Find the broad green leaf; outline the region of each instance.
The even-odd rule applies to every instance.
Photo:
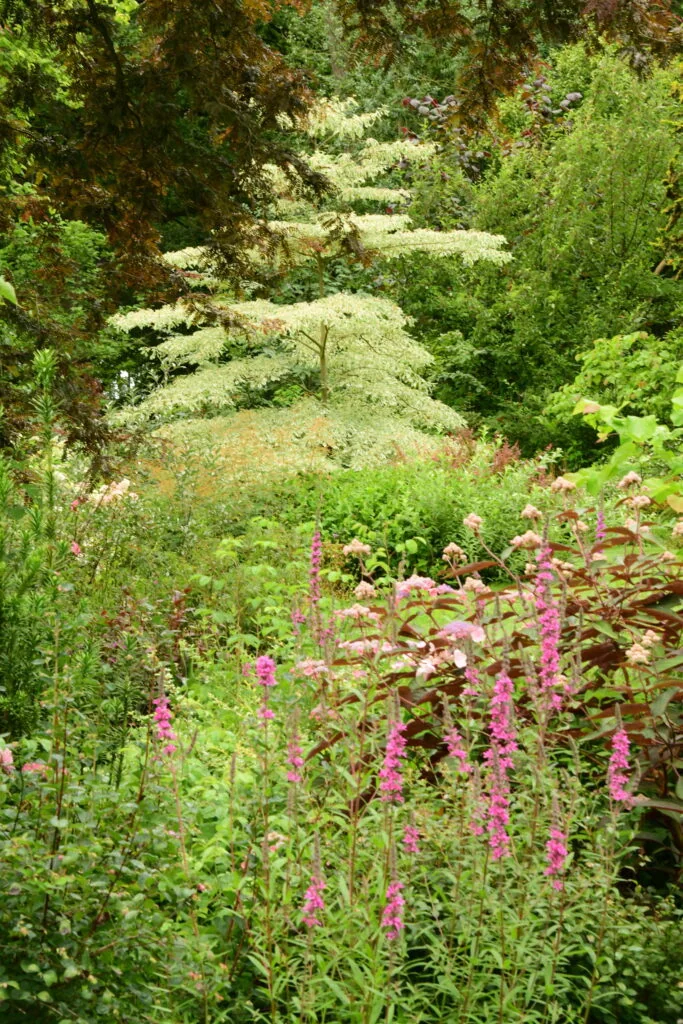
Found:
[[[15,290],[11,283],[6,280],[5,278],[0,276],[0,301],[8,302],[14,305],[18,305]]]

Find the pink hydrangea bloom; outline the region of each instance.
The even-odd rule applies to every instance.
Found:
[[[405,887],[399,880],[391,883],[388,887],[386,895],[386,902],[382,917],[382,925],[386,930],[387,939],[394,940],[398,938],[400,932],[404,927],[403,912],[405,904],[405,900],[401,894],[401,890]]]
[[[39,773],[46,777],[47,771],[47,765],[41,762],[26,762],[22,767],[21,771],[24,773],[29,774]]]
[[[391,727],[387,741],[383,765],[379,772],[381,800],[385,802],[402,803],[404,799],[402,790],[403,782],[401,771],[401,760],[405,757],[406,741],[403,734],[408,726],[398,720]]]
[[[408,853],[415,854],[419,854],[419,847],[420,831],[414,826],[409,824],[404,827],[403,842],[404,847]]]
[[[0,770],[6,774],[11,775],[15,771],[12,752],[10,748],[6,747],[0,750]]]
[[[623,727],[615,732],[612,738],[612,751],[609,762],[608,771],[608,781],[611,800],[631,807],[634,802],[633,796],[625,788],[629,781],[628,775],[630,742],[627,734]]]
[[[324,911],[325,907],[322,892],[326,887],[325,881],[321,878],[314,878],[311,883],[304,896],[304,904],[302,912],[302,921],[310,928],[319,927],[323,924],[316,915],[320,912]]]

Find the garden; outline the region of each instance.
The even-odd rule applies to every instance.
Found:
[[[215,0],[13,0],[0,9],[0,1021],[15,1024],[677,1024],[683,1019],[683,250],[680,231],[683,8],[675,2],[547,3]]]

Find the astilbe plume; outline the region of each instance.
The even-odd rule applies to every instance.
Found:
[[[559,608],[553,599],[550,586],[554,578],[550,547],[544,546],[539,554],[539,567],[536,579],[535,605],[538,615],[541,651],[539,672],[541,692],[552,708],[558,711],[562,703],[562,697],[556,690],[560,662],[559,647],[561,628]]]
[[[164,745],[161,752],[165,755],[172,755],[177,749],[174,742],[176,735],[171,726],[171,721],[172,717],[167,696],[162,694],[159,698],[154,699],[153,703],[155,707],[154,716],[154,720],[156,724],[157,738]]]
[[[386,929],[386,937],[390,940],[394,940],[398,938],[400,931],[405,928],[403,914],[405,903],[405,898],[400,894],[405,885],[399,881],[393,881],[387,888],[385,905],[382,917],[382,927]]]
[[[326,887],[326,883],[322,877],[314,877],[304,896],[304,903],[302,913],[302,921],[310,928],[322,926],[322,922],[316,915],[320,912],[324,911],[325,907],[322,892]]]
[[[515,730],[512,721],[513,684],[507,672],[501,672],[496,680],[490,706],[490,723],[491,745],[484,755],[489,767],[489,797],[487,830],[489,834],[489,843],[494,861],[510,855],[510,839],[507,829],[509,822],[509,791],[508,772],[514,765],[511,755],[518,749]]]
[[[401,761],[406,755],[406,740],[403,734],[407,728],[405,724],[397,720],[391,725],[387,741],[383,765],[379,772],[381,801],[403,803],[403,780],[401,772]]]
[[[633,796],[625,788],[629,781],[628,775],[630,742],[626,731],[621,727],[614,734],[612,738],[612,751],[609,762],[608,771],[608,780],[610,796],[612,800],[630,807],[634,802]]]

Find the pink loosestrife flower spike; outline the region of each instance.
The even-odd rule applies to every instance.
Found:
[[[400,881],[395,881],[390,884],[387,889],[385,906],[382,917],[382,925],[386,930],[386,938],[393,941],[398,938],[400,931],[404,929],[404,925],[403,912],[405,904],[405,900],[401,894],[401,891],[404,887]]]
[[[161,696],[153,700],[155,710],[153,716],[156,724],[157,734],[157,739],[163,744],[162,753],[169,756],[175,752],[177,748],[174,742],[176,735],[171,726],[171,721],[172,717],[167,696],[162,694]]]
[[[406,825],[404,828],[403,843],[404,847],[408,853],[415,854],[419,854],[419,845],[420,833],[417,827],[410,825]]]
[[[568,853],[566,844],[568,836],[560,829],[554,826],[550,831],[550,839],[546,842],[547,864],[544,874],[552,878],[552,887],[561,892],[564,885],[562,878]]]
[[[493,860],[498,860],[510,855],[510,839],[507,829],[509,822],[509,792],[508,771],[514,767],[512,755],[518,748],[515,729],[512,722],[513,702],[513,684],[507,672],[501,672],[496,681],[490,706],[490,721],[491,747],[485,752],[484,757],[489,766],[489,802],[487,810],[489,841]]]
[[[551,585],[554,578],[550,548],[544,545],[539,556],[539,568],[536,579],[535,605],[538,615],[541,650],[539,675],[541,691],[553,709],[559,710],[562,704],[562,696],[555,691],[560,664],[559,648],[561,629],[560,617],[558,607],[552,596]]]
[[[287,781],[294,783],[299,783],[303,780],[300,771],[304,764],[303,753],[298,741],[298,735],[294,733],[288,747],[288,753],[287,762],[290,766],[290,770],[287,773]]]
[[[383,765],[379,772],[381,800],[385,802],[403,803],[403,781],[401,773],[401,760],[405,757],[406,741],[403,735],[407,727],[404,723],[397,721],[391,727],[387,741]]]
[[[453,727],[446,733],[444,737],[447,747],[448,756],[454,758],[457,762],[457,770],[462,773],[470,775],[472,771],[472,766],[467,759],[468,755],[464,745],[464,741],[457,728]]]
[[[627,734],[623,727],[615,732],[612,738],[612,751],[609,762],[608,771],[608,781],[610,796],[614,802],[623,804],[628,807],[633,806],[634,798],[625,788],[629,781],[628,775],[630,742]]]
[[[324,911],[325,907],[322,892],[326,887],[325,881],[321,878],[314,878],[306,891],[304,898],[304,904],[302,912],[302,920],[309,928],[320,927],[322,923],[315,914]]]

